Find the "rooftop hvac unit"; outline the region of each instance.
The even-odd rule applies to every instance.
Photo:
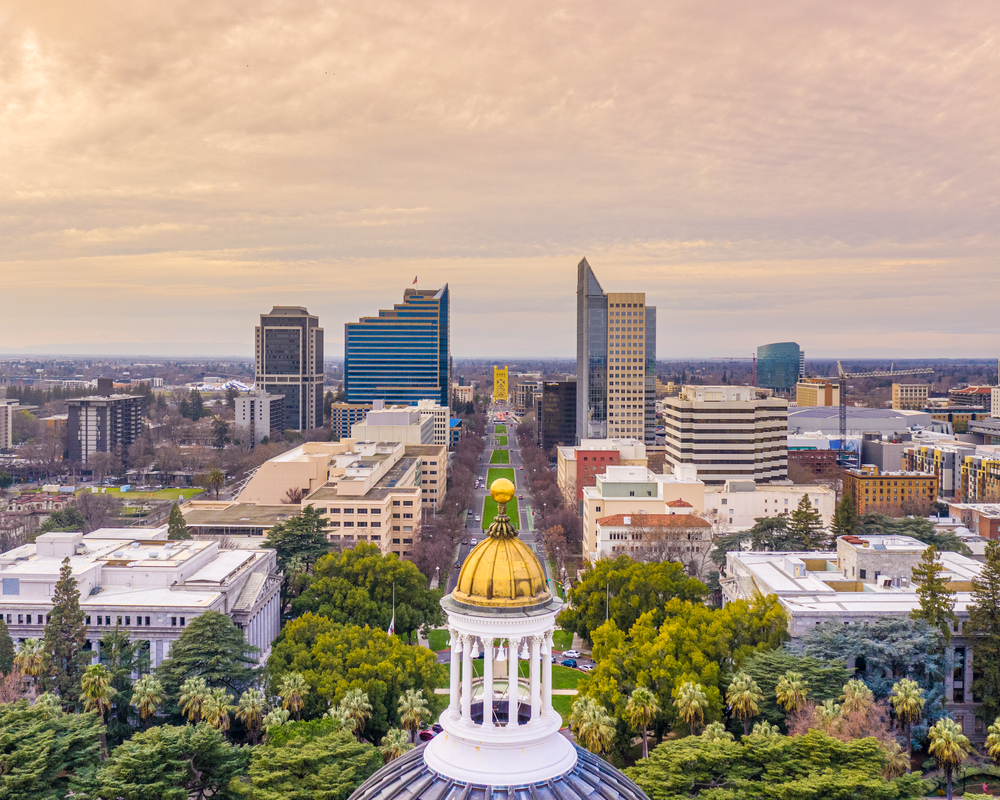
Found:
[[[113,557],[117,559],[121,559],[125,552],[120,550],[113,553]]]

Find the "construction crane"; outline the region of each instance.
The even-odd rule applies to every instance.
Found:
[[[919,368],[900,370],[895,370],[893,362],[888,370],[851,373],[846,373],[838,359],[837,363],[838,375],[822,379],[826,380],[837,380],[839,388],[839,420],[840,448],[838,458],[839,465],[844,467],[847,432],[847,378],[876,378],[933,374],[934,370],[930,368]]]

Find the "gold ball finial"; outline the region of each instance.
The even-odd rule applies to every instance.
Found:
[[[503,478],[499,478],[491,484],[490,491],[492,499],[499,504],[504,504],[512,500],[515,494],[515,486],[509,479]]]

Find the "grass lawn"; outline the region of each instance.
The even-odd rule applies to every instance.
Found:
[[[569,719],[573,703],[577,698],[576,696],[564,695],[556,695],[552,697],[552,704],[555,711],[560,714],[563,723],[563,727],[569,727]]]
[[[553,676],[553,689],[576,689],[579,681],[586,675],[578,670],[556,664],[553,664],[552,668]]]
[[[182,494],[187,499],[193,498],[206,491],[201,488],[180,488],[164,489],[152,492],[131,491],[127,492],[121,492],[118,487],[100,487],[107,488],[107,494],[122,500],[170,500],[177,501]],[[91,487],[78,489],[77,494],[91,492]]]
[[[507,468],[490,468],[487,475],[487,487],[491,486],[496,479],[506,478],[516,484],[515,470]],[[497,512],[497,505],[491,497],[487,497],[484,503],[482,525],[483,530],[487,529],[492,522]],[[507,506],[508,513],[515,526],[519,528],[519,515],[516,497]]]
[[[509,464],[509,451],[505,450],[493,450],[489,463],[494,464]]]
[[[447,650],[448,630],[441,630],[433,630],[429,631],[428,638],[430,649],[436,651]]]
[[[553,641],[554,649],[560,651],[564,651],[571,648],[572,644],[573,636],[572,632],[561,630],[563,629],[557,629],[553,635]]]
[[[508,437],[502,435],[496,437],[496,442],[498,446],[508,446]]]
[[[507,430],[505,424],[495,424],[495,434],[506,434]]]

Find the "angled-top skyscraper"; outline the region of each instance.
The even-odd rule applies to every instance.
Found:
[[[430,399],[448,407],[451,378],[450,325],[450,296],[447,284],[440,290],[405,289],[402,303],[394,305],[393,310],[380,310],[378,317],[364,317],[357,323],[345,324],[345,388],[347,403],[372,403],[375,399],[394,404],[413,404],[422,399]]]
[[[656,308],[645,305],[645,293],[605,293],[585,257],[578,265],[577,312],[577,438],[636,438],[648,444],[655,444]]]
[[[323,423],[324,343],[324,330],[319,327],[318,316],[310,315],[304,307],[275,306],[269,314],[262,314],[256,331],[255,362],[255,390],[284,396],[284,425],[289,429],[306,430],[321,427]]]

